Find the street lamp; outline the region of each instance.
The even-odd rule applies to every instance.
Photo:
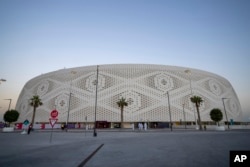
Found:
[[[183,71],[189,75],[189,79],[190,85],[191,96],[193,96],[193,93],[191,79],[191,70],[190,70],[186,69],[188,70]],[[196,130],[198,128],[197,125],[197,121],[195,112],[194,107],[193,105],[195,104],[192,104],[192,109],[194,113],[194,117],[196,125]]]
[[[169,92],[167,90],[168,102],[169,110],[170,124],[171,132],[172,130],[172,123],[171,116],[170,103],[169,96]]]
[[[96,127],[96,117],[97,103],[97,97],[98,83],[98,78],[99,68],[98,70],[99,66],[97,64],[97,70],[96,83],[95,81],[96,86],[96,90],[95,101],[95,121],[94,125],[95,123],[94,127],[93,136],[96,137],[97,136]]]
[[[185,104],[183,104],[183,115],[185,123],[185,130],[186,128],[186,118],[184,108]]]
[[[69,118],[70,106],[71,99],[72,93],[71,94],[72,84],[72,77],[70,83],[69,97],[68,106],[68,110],[66,124],[66,133],[68,130],[68,122]],[[76,71],[71,71],[72,76],[73,75],[76,74]]]
[[[9,100],[10,101],[9,104],[8,111],[10,111],[11,103],[12,99],[3,99],[5,100]]]
[[[226,118],[228,127],[228,129],[230,129],[228,119],[226,110],[224,102],[225,99],[229,99],[227,98],[222,98],[222,100],[224,108]]]
[[[0,81],[0,85],[1,83],[2,82],[6,82],[6,80],[1,78]]]

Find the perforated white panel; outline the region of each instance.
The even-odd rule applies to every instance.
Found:
[[[196,111],[190,101],[191,88],[193,95],[201,96],[204,102],[200,108],[201,117],[202,121],[211,121],[209,114],[213,108],[219,108],[224,112],[222,98],[229,98],[224,102],[229,119],[237,120],[242,112],[240,104],[236,94],[231,85],[227,80],[215,74],[195,69],[188,69],[191,73],[185,73],[186,68],[160,65],[122,64],[118,65],[103,65],[99,66],[97,101],[97,120],[116,122],[120,122],[120,109],[116,103],[121,97],[126,98],[129,105],[125,107],[124,116],[124,122],[131,122],[148,121],[152,122],[169,121],[169,109],[168,105],[167,92],[169,92],[172,121],[178,121],[183,120],[183,103],[187,121],[194,121],[194,114]],[[27,82],[22,91],[17,102],[16,109],[21,113],[19,121],[23,121],[31,118],[33,108],[29,106],[28,101],[33,95],[39,95],[44,104],[37,109],[36,118],[35,122],[48,122],[50,116],[50,112],[55,108],[59,111],[59,122],[66,122],[68,110],[69,108],[69,122],[84,122],[87,115],[87,122],[94,122],[94,113],[95,103],[97,66],[87,66],[56,71],[39,76]],[[72,95],[69,103],[70,92]]]

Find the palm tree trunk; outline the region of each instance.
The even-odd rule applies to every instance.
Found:
[[[125,128],[123,126],[123,107],[121,107],[121,128]]]
[[[31,120],[32,127],[33,127],[35,115],[36,111],[36,107],[33,108],[33,112],[32,121]]]
[[[199,107],[200,106],[196,105],[198,117],[199,127],[200,130],[202,130],[201,120],[199,111]]]

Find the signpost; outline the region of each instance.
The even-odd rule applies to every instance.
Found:
[[[49,118],[50,124],[52,128],[53,131],[53,128],[56,123],[58,119],[50,118],[50,120]]]
[[[27,119],[23,122],[24,126],[25,124],[23,132],[20,133],[22,134],[27,134],[26,130],[25,130],[27,127],[29,123],[29,121]]]
[[[27,119],[22,123],[27,126],[29,123],[29,121]]]
[[[58,119],[57,120],[58,115],[58,111],[55,109],[53,110],[52,110],[50,114],[51,118],[49,118],[50,124],[52,128],[51,134],[50,137],[50,144],[52,140],[52,136],[53,128],[56,123]]]
[[[87,125],[87,115],[85,118],[85,136],[86,138],[86,133],[88,128]]]
[[[55,119],[56,119],[58,115],[58,111],[55,109],[56,110],[52,110],[50,114],[51,117]]]

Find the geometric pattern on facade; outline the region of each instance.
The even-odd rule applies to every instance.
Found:
[[[193,95],[198,95],[205,101],[200,108],[200,112],[202,121],[211,121],[209,113],[214,108],[220,108],[224,116],[224,110],[222,98],[228,98],[224,100],[228,119],[240,120],[242,112],[238,98],[231,84],[224,78],[212,73],[200,70],[188,68],[191,72],[189,76],[185,71],[187,68],[161,65],[125,64],[117,64],[112,65],[99,65],[97,101],[97,113],[96,117],[98,121],[120,122],[120,109],[116,103],[123,96],[128,102],[128,106],[124,108],[124,122],[168,122],[170,119],[167,93],[169,92],[172,121],[178,121],[183,120],[183,112],[185,112],[186,121],[195,122],[196,110],[190,100],[191,94],[190,83]],[[37,108],[35,122],[48,122],[52,110],[56,108],[59,112],[58,118],[58,122],[66,122],[68,110],[70,107],[69,118],[69,122],[85,122],[86,116],[88,122],[94,122],[97,66],[80,67],[60,70],[41,75],[32,79],[26,83],[21,92],[17,101],[16,108],[20,113],[19,121],[23,121],[26,119],[31,119],[33,109],[29,104],[28,100],[34,95],[39,95],[42,100],[43,105]],[[72,95],[69,103],[70,92]],[[225,115],[222,120],[226,120]]]

